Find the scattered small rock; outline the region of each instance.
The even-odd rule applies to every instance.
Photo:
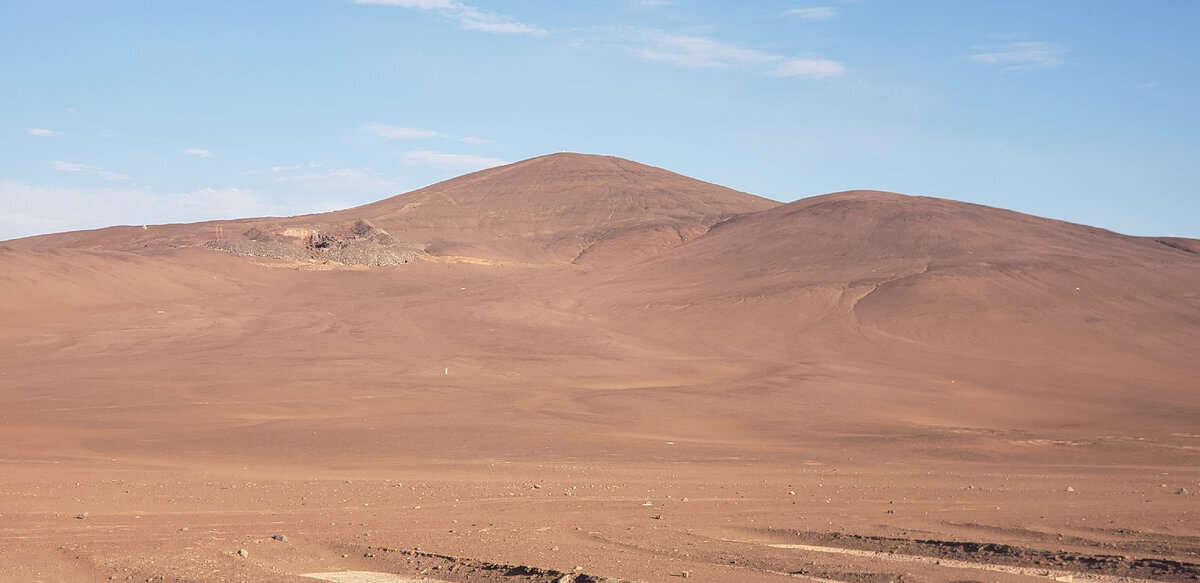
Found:
[[[245,558],[249,556],[249,552],[245,549],[243,548],[238,550],[236,554],[240,557]]]
[[[1073,487],[1069,486],[1065,488],[1066,493],[1067,492],[1075,492],[1075,490]]]
[[[89,513],[85,511],[75,516],[76,519],[81,519],[79,520],[87,519],[89,515]]]
[[[282,534],[277,534],[272,537],[274,541],[275,540],[281,542],[287,542],[288,540],[286,536]]]
[[[689,578],[690,576],[690,572],[688,571],[682,571],[681,576],[681,577],[685,578]]]
[[[1189,494],[1188,489],[1180,487],[1175,493],[1175,494],[1180,495],[1187,495]]]

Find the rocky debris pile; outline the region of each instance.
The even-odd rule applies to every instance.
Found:
[[[417,246],[400,243],[388,232],[360,219],[348,227],[325,230],[302,228],[271,228],[267,226],[253,226],[236,238],[211,240],[204,243],[203,247],[240,256],[261,257],[301,261],[308,260],[375,267],[403,265],[417,261],[423,252]]]
[[[469,581],[492,582],[519,580],[531,583],[627,583],[621,579],[599,576],[582,572],[582,567],[575,567],[574,572],[565,572],[554,569],[525,565],[514,565],[423,551],[418,548],[413,550],[371,546],[344,545],[344,548],[379,566],[381,571],[401,574],[410,573],[417,576],[424,577],[436,574],[439,579],[443,577]],[[347,558],[350,552],[341,556]]]

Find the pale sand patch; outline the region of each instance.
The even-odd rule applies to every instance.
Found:
[[[358,571],[344,571],[342,572],[318,573],[303,574],[299,576],[337,583],[446,583],[445,581],[425,578],[413,578],[385,573]]]
[[[905,555],[863,550],[796,544],[769,544],[771,548],[792,549],[866,557],[888,561],[921,563],[950,568],[983,570],[1009,573],[1021,575],[1052,578],[1056,581],[1076,583],[1155,583],[1153,580],[1047,569],[989,564],[911,555]]]

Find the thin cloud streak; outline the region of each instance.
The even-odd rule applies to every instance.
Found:
[[[635,35],[641,44],[633,47],[634,53],[644,59],[691,68],[720,68],[762,64],[778,60],[780,57],[752,49],[747,49],[701,37],[675,34],[661,31],[644,31]]]
[[[118,181],[129,180],[129,177],[118,173],[106,170],[98,166],[67,162],[59,160],[55,160],[52,165],[55,170],[70,172],[88,173],[97,175],[107,180]]]
[[[788,59],[783,62],[768,75],[779,77],[809,77],[814,78],[839,76],[845,72],[845,66],[836,61],[825,59],[809,59],[799,58],[797,59]]]
[[[828,19],[836,16],[836,12],[835,8],[827,6],[819,6],[817,7],[799,7],[788,10],[786,14],[802,19],[815,20]]]
[[[184,151],[184,154],[200,157],[204,157],[206,158],[211,156],[211,152],[208,149],[192,148]]]
[[[449,20],[456,22],[462,29],[502,34],[541,36],[549,35],[548,31],[536,26],[515,21],[509,17],[480,10],[457,0],[354,0],[359,4],[384,5],[432,11]]]
[[[1056,67],[1064,64],[1067,50],[1063,47],[1054,43],[1038,41],[1026,41],[1022,42],[1013,42],[1001,45],[983,45],[972,47],[977,52],[968,56],[970,60],[984,64],[1002,66],[1005,71],[1020,71]]]
[[[274,178],[273,182],[312,192],[340,193],[349,191],[354,192],[386,193],[397,189],[396,183],[381,176],[371,168],[330,168],[291,174],[283,173],[296,169],[295,166],[272,172],[281,173]]]
[[[837,76],[845,73],[845,67],[840,62],[828,59],[789,57],[721,42],[699,36],[685,35],[651,29],[628,29],[617,35],[631,53],[643,59],[688,68],[759,68],[770,67],[766,74],[777,77],[805,77],[816,78]]]
[[[27,133],[32,136],[43,137],[55,135],[59,133],[53,130],[42,128],[27,128]]]
[[[439,137],[445,135],[440,132],[422,128],[415,128],[394,126],[375,123],[377,124],[364,124],[362,128],[366,131],[387,139],[414,139],[434,137]]]
[[[420,150],[401,153],[401,157],[408,162],[414,164],[426,165],[445,170],[460,170],[471,171],[484,169],[507,164],[504,160],[494,158],[464,154],[447,153],[434,151]]]

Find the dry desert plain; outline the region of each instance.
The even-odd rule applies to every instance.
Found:
[[[1137,237],[955,201],[868,191],[829,194],[782,204],[618,158],[557,153],[475,173],[365,206],[327,214],[76,232],[0,242],[0,581],[288,582],[437,580],[450,582],[743,581],[1193,581],[1200,571],[1200,240]]]

